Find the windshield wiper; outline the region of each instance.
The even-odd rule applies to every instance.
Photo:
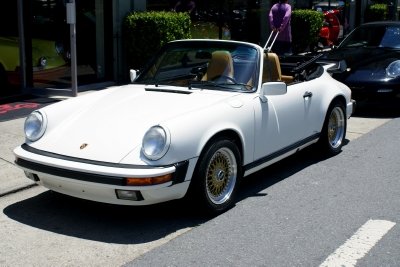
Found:
[[[219,83],[215,85],[219,87],[229,88],[231,87],[224,87],[227,86],[240,86],[244,87],[248,90],[250,90],[254,88],[253,86],[243,83]]]
[[[378,46],[378,48],[389,49],[400,49],[399,47],[385,46]]]
[[[192,86],[195,85],[203,85],[209,87],[213,87],[231,89],[238,89],[242,90],[243,89],[243,86],[246,90],[250,90],[254,88],[253,86],[243,83],[217,83],[210,81],[197,81],[189,84],[189,89],[192,89]],[[230,86],[241,86],[242,88],[233,88]]]
[[[342,48],[349,48],[364,47],[365,45],[366,44],[358,43],[356,44],[351,44],[346,46],[342,46]]]
[[[193,90],[192,86],[195,85],[204,85],[210,87],[215,87],[216,85],[216,83],[211,81],[196,81],[194,82],[190,82],[188,88],[191,90]]]

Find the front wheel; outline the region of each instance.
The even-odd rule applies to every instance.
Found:
[[[330,156],[336,155],[341,151],[345,137],[346,132],[347,124],[345,109],[344,105],[340,100],[335,100],[330,105],[325,119],[321,135],[319,142],[320,147],[323,149],[324,153]]]
[[[205,147],[204,151],[200,157],[191,182],[191,189],[190,193],[192,198],[191,201],[198,204],[206,213],[214,215],[224,212],[232,205],[237,193],[240,183],[242,174],[241,157],[239,150],[232,140],[223,138],[221,138],[211,143]]]

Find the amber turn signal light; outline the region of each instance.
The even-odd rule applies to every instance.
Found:
[[[140,178],[126,178],[126,185],[131,186],[144,186],[160,184],[172,181],[172,178],[173,174],[171,173],[172,174],[168,174],[161,176],[154,177]]]

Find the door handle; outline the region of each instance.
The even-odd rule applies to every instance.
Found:
[[[303,96],[303,98],[310,97],[312,97],[312,92],[310,92],[306,91]]]

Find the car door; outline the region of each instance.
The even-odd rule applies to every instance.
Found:
[[[301,83],[299,87],[304,93],[308,97],[304,97],[305,121],[306,122],[305,126],[304,138],[308,138],[312,136],[321,132],[326,113],[326,109],[323,109],[322,98],[323,100],[324,91],[328,88],[321,86],[320,82],[316,79],[312,80]]]
[[[265,103],[259,98],[254,98],[255,118],[255,152],[254,159],[256,160],[270,155],[288,150],[297,143],[304,139],[307,125],[307,111],[309,97],[305,96],[308,88],[304,84],[300,83],[287,86],[287,93],[282,95],[272,95],[266,96],[267,100]]]

